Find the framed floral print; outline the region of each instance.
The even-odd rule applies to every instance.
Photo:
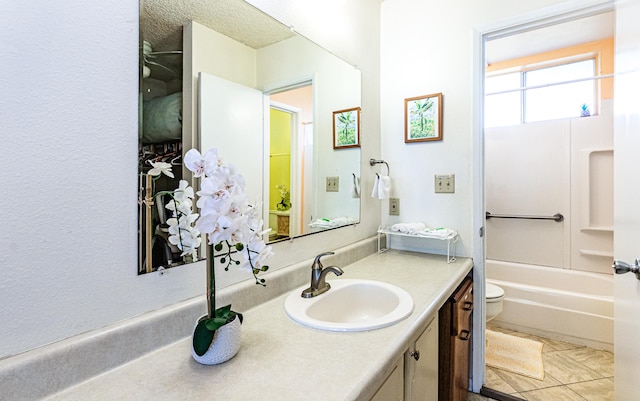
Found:
[[[360,147],[360,107],[346,109],[333,112],[333,148],[336,149],[356,147]]]
[[[433,94],[405,99],[405,143],[429,141],[437,141],[443,139],[442,126],[442,93]]]

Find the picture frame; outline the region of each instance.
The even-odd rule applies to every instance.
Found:
[[[346,109],[333,112],[333,148],[338,149],[360,147],[360,107]]]
[[[432,141],[439,141],[443,139],[442,124],[442,93],[426,95],[404,99],[405,106],[404,110],[405,114],[405,143]]]

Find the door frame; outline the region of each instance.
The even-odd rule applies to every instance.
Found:
[[[301,190],[299,185],[302,180],[301,175],[302,168],[301,163],[300,150],[301,120],[300,116],[301,110],[295,107],[271,100],[270,103],[270,109],[274,109],[289,114],[291,118],[290,129],[290,174],[289,183],[290,197],[292,205],[290,214],[289,237],[300,236],[299,222],[302,211]],[[267,187],[265,195],[265,199],[270,199],[266,197],[269,190]]]
[[[485,256],[486,246],[484,234],[485,226],[485,164],[484,135],[484,89],[485,65],[485,45],[487,41],[525,32],[615,10],[615,0],[594,0],[578,1],[572,0],[495,23],[475,28],[473,34],[472,109],[472,181],[473,217],[472,228],[473,232],[474,288],[474,309],[473,326],[480,329],[473,331],[472,355],[471,390],[479,394],[485,380],[485,288]]]

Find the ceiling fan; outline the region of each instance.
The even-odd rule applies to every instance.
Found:
[[[179,76],[180,74],[170,67],[167,66],[158,61],[158,59],[164,56],[173,55],[182,55],[183,52],[180,50],[166,51],[161,51],[155,52],[153,51],[150,43],[145,40],[143,43],[142,56],[143,54],[143,78],[148,78],[151,74],[151,68],[148,66],[155,66],[165,71],[170,73],[175,76]]]

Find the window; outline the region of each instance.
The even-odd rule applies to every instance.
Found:
[[[583,103],[590,109],[594,108],[597,90],[595,75],[595,58],[580,61],[540,68],[491,76],[485,79],[485,127],[494,127],[520,124],[530,122],[565,118],[580,117]]]

